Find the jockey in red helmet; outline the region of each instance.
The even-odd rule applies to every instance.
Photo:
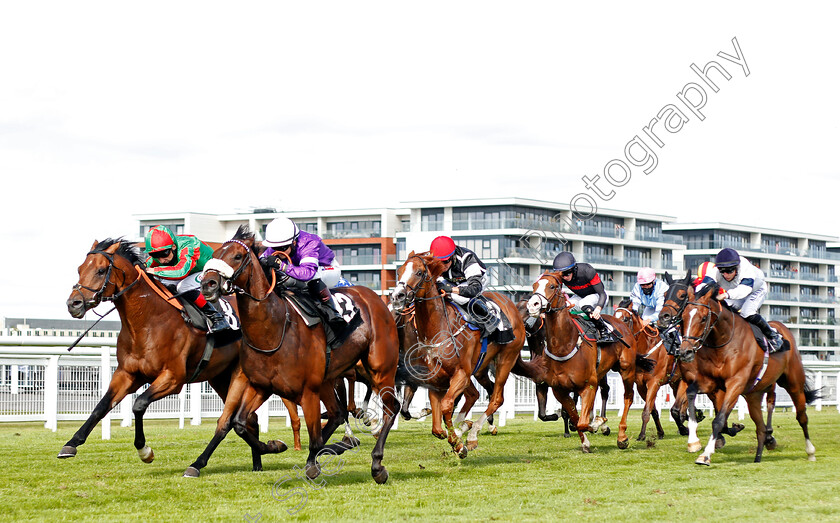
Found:
[[[207,261],[212,258],[213,250],[193,235],[174,235],[168,227],[161,225],[150,228],[145,237],[145,249],[151,260],[147,265],[146,272],[154,276],[174,292],[195,303],[210,321],[210,332],[215,332],[231,328],[224,316],[211,303],[207,302],[201,293],[199,277]]]

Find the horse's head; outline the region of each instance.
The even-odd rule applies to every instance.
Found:
[[[676,320],[678,321],[687,302],[690,285],[691,275],[690,271],[687,271],[685,278],[680,280],[674,280],[672,276],[666,271],[664,275],[665,280],[669,287],[664,296],[665,301],[662,309],[660,312],[657,323],[660,329],[666,329],[672,326]]]
[[[239,227],[233,238],[214,251],[213,256],[205,265],[201,283],[201,292],[208,301],[215,301],[223,294],[230,294],[233,290],[233,286],[246,289],[255,267],[260,265],[254,261],[256,257],[254,249],[254,236],[246,225]]]
[[[694,290],[689,287],[686,302],[682,313],[683,333],[682,342],[680,346],[680,358],[684,361],[689,363],[694,360],[695,354],[705,342],[716,322],[721,308],[715,298],[720,287],[715,283],[706,286],[695,294]]]
[[[543,312],[547,312],[553,310],[562,309],[565,305],[566,298],[562,290],[562,282],[559,272],[549,272],[543,274],[533,285],[534,292],[528,300],[527,305],[528,313],[534,317]]]
[[[102,302],[117,299],[136,279],[129,280],[127,273],[133,265],[145,265],[140,252],[134,244],[121,238],[115,239],[109,238],[100,242],[94,241],[84,261],[78,268],[79,276],[78,283],[74,285],[70,296],[66,301],[67,308],[72,317],[79,318],[83,317],[87,310],[94,308]]]
[[[637,313],[633,308],[633,301],[629,298],[624,298],[619,303],[615,310],[614,317],[623,322],[631,331],[634,331],[634,324],[639,317]]]
[[[413,250],[408,256],[406,261],[397,271],[397,284],[389,299],[393,310],[399,312],[412,303],[418,295],[425,296],[434,289],[434,281],[443,271],[441,262],[428,254],[416,254]],[[435,269],[440,269],[436,276],[434,275]]]

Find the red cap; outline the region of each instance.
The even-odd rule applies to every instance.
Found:
[[[442,259],[449,259],[455,252],[456,246],[452,238],[445,236],[439,236],[432,241],[430,249],[431,253],[435,258]]]

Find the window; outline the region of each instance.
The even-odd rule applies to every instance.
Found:
[[[421,209],[421,231],[443,231],[444,211],[441,207],[437,209]]]
[[[149,230],[156,226],[161,225],[168,227],[174,235],[181,235],[185,234],[185,227],[183,221],[162,221],[157,223],[149,224],[141,224],[140,229],[140,236],[145,237]]]

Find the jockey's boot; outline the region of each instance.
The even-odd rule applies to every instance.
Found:
[[[602,318],[594,319],[591,315],[594,309],[593,307],[587,305],[581,308],[581,310],[586,313],[589,318],[594,324],[598,330],[599,342],[607,343],[616,341],[621,336],[619,332],[614,329]]]
[[[539,330],[540,326],[540,316],[530,316],[525,320],[524,324],[526,331],[529,335],[535,334]]]
[[[763,317],[759,314],[754,314],[746,318],[748,322],[757,326],[762,332],[769,342],[769,352],[774,353],[779,351],[783,348],[784,339],[778,331],[769,325]]]
[[[319,304],[321,309],[325,316],[325,320],[333,331],[337,333],[342,332],[347,327],[347,323],[335,308],[334,301],[329,289],[324,282],[319,279],[309,280],[307,285],[311,297],[315,299]]]
[[[215,332],[232,329],[230,325],[223,314],[216,309],[211,303],[205,302],[204,306],[200,307],[201,312],[206,316],[210,324],[209,332]]]

